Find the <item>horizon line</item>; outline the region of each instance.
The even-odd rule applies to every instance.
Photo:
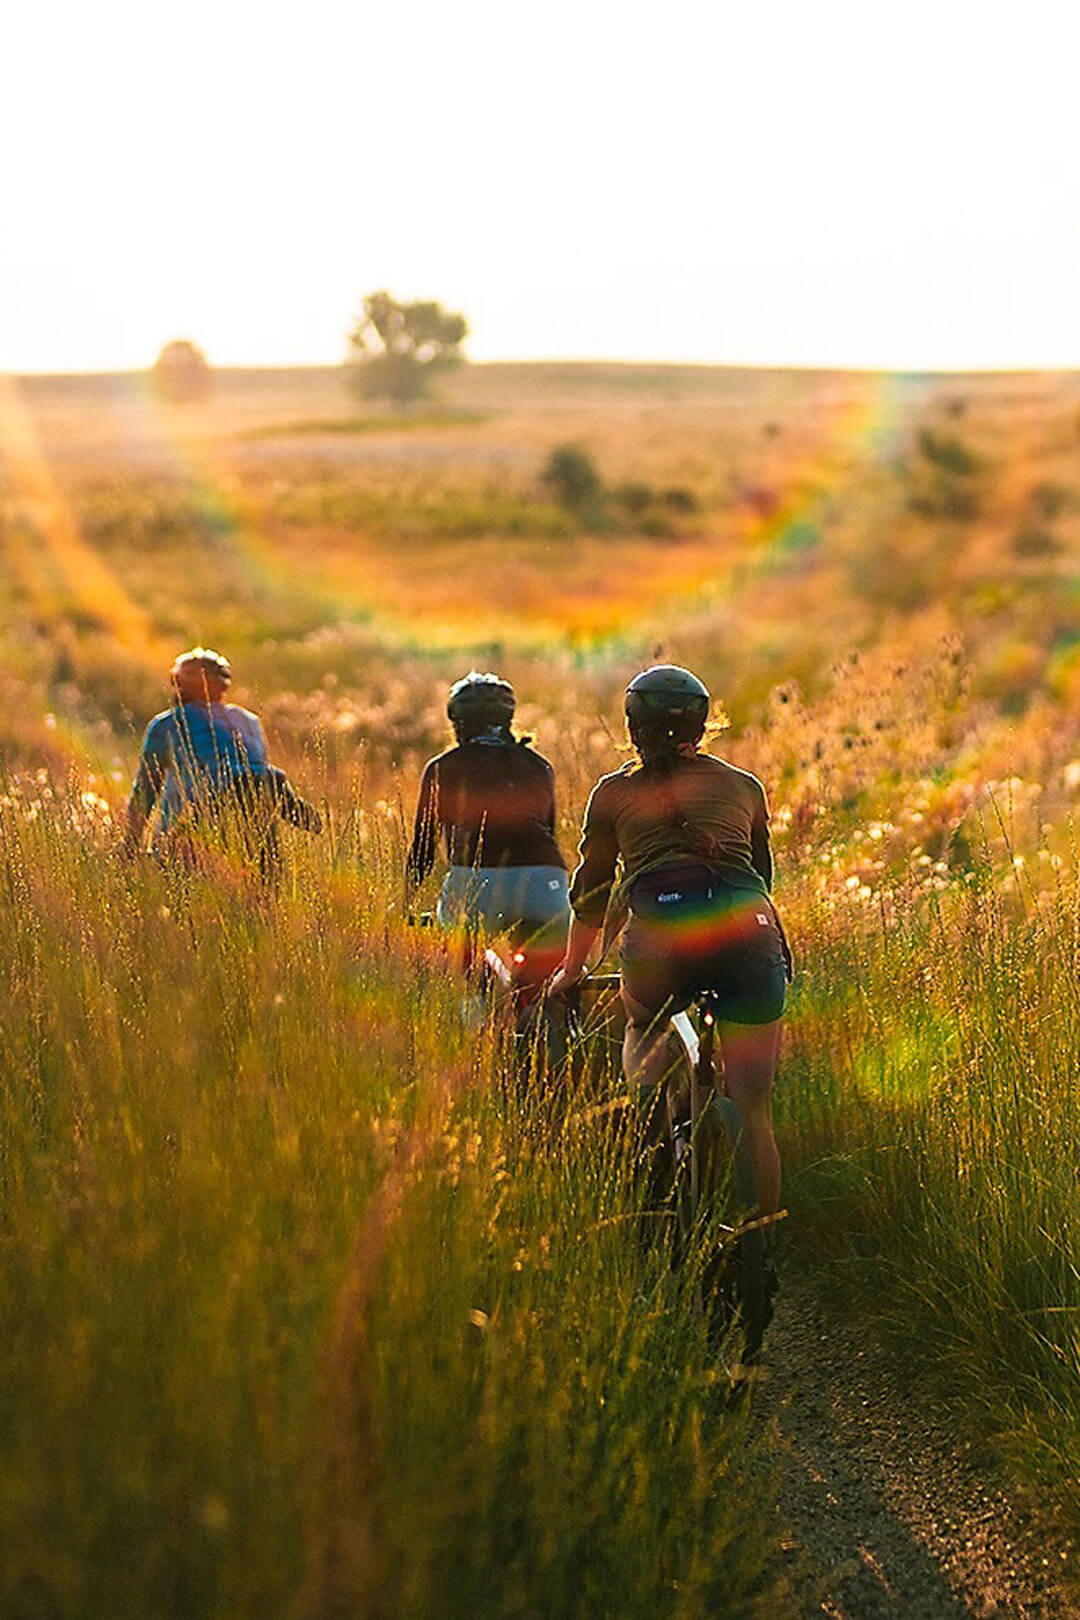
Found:
[[[714,361],[671,360],[604,357],[563,356],[559,357],[526,357],[474,360],[462,358],[462,366],[471,369],[576,367],[580,369],[610,367],[657,371],[705,372],[736,371],[925,378],[1049,375],[1059,376],[1080,373],[1080,362],[1048,365],[1039,363],[950,366],[891,366],[866,363],[789,362],[736,360]],[[155,361],[143,367],[15,369],[0,368],[0,375],[18,381],[137,378],[152,374]],[[344,370],[348,361],[239,362],[209,363],[211,373],[336,372]]]

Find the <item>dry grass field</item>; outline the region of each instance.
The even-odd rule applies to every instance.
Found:
[[[628,675],[658,655],[700,671],[726,724],[711,746],[763,777],[772,799],[779,898],[798,956],[779,1095],[789,1210],[786,1261],[868,1315],[955,1413],[1080,1525],[1080,1030],[1077,809],[1080,792],[1080,377],[911,377],[571,365],[468,367],[412,415],[358,408],[334,372],[224,373],[204,406],[163,407],[139,377],[0,380],[0,936],[10,989],[0,1021],[0,1525],[0,1613],[15,1617],[381,1615],[773,1616],[803,1613],[769,1508],[768,1433],[717,1405],[717,1377],[687,1288],[626,1235],[627,1179],[580,1119],[546,1129],[503,1105],[499,1030],[462,1027],[459,986],[435,948],[402,925],[401,861],[420,765],[445,739],[445,687],[473,664],[514,680],[521,722],[556,765],[567,854],[589,786],[622,758],[621,694]],[[291,838],[281,891],[267,899],[231,868],[191,880],[117,854],[117,825],[145,722],[164,704],[168,661],[194,641],[229,653],[239,698],[263,714],[274,754],[328,814],[322,839]],[[604,483],[588,504],[559,505],[540,474],[561,443],[583,447]]]

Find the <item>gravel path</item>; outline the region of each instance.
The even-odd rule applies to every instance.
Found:
[[[781,1472],[779,1507],[794,1584],[805,1597],[802,1615],[844,1620],[955,1620],[975,1616],[982,1620],[1072,1620],[1080,1615],[1080,1599],[1065,1589],[1076,1556],[1068,1539],[1007,1496],[972,1450],[950,1436],[947,1410],[921,1403],[917,1391],[906,1391],[899,1367],[856,1324],[827,1312],[801,1287],[789,1285],[788,1277],[767,1344],[769,1378],[756,1399],[759,1412],[776,1426]]]

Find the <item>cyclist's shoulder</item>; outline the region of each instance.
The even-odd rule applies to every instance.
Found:
[[[599,778],[592,791],[591,800],[594,804],[598,802],[612,801],[621,797],[628,787],[641,772],[641,768],[637,761],[628,761],[616,770],[605,774]]]
[[[452,745],[427,760],[423,768],[422,777],[428,779],[447,770],[461,765],[463,761],[464,749],[459,745]]]
[[[256,713],[237,704],[226,703],[219,706],[225,715],[231,719],[245,725],[250,725],[261,728],[261,721]]]
[[[177,722],[177,712],[174,706],[156,713],[148,722],[144,732],[143,747],[162,744],[175,733]]]
[[[550,761],[536,749],[526,742],[518,742],[515,747],[515,756],[529,767],[549,775],[554,776],[554,769]]]
[[[717,756],[705,753],[699,753],[694,757],[699,767],[736,787],[740,787],[754,794],[764,794],[764,788],[759,778],[751,772]]]

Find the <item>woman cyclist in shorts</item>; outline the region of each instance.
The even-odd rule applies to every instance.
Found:
[[[517,701],[511,684],[494,674],[473,671],[451,686],[447,709],[457,743],[427,763],[422,777],[406,874],[409,893],[415,893],[434,865],[440,834],[449,864],[438,902],[437,917],[441,927],[511,933],[517,942],[529,943],[530,972],[546,979],[563,954],[569,921],[567,868],[554,834],[555,818],[554,776],[551,765],[510,729]]]
[[[700,751],[710,700],[706,687],[689,670],[660,664],[634,677],[626,691],[626,718],[638,760],[601,779],[590,795],[570,898],[573,915],[565,957],[549,988],[555,994],[577,982],[603,923],[620,861],[622,871],[613,909],[628,901],[630,915],[621,946],[622,998],[628,1021],[624,1046],[624,1069],[631,1084],[658,1087],[666,1075],[666,1020],[706,988],[715,994],[726,1089],[739,1109],[755,1171],[761,1212],[775,1214],[780,1202],[780,1163],[772,1127],[771,1100],[790,965],[788,947],[770,897],[772,870],[765,789],[753,775]]]

